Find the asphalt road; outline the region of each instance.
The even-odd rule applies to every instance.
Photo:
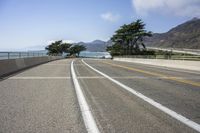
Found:
[[[78,75],[80,84],[81,85],[87,100],[90,106],[97,124],[101,132],[135,132],[158,133],[162,132],[166,133],[189,132],[195,132],[194,130],[171,117],[134,95],[97,73],[81,62],[81,60],[77,60],[75,63],[76,74]],[[200,86],[200,73],[174,69],[167,69],[144,65],[131,63],[120,62],[108,60],[90,60],[84,59],[85,62],[96,69],[104,73],[150,98],[172,110],[197,123],[200,123]]]
[[[78,105],[76,96],[73,85],[71,81],[70,74],[70,66],[71,60],[59,60],[55,61],[35,67],[11,76],[3,81],[0,81],[0,133],[70,133],[68,132],[77,133],[87,132],[86,131]]]
[[[0,133],[20,132],[40,132],[53,133],[57,132],[82,133],[87,132],[77,98],[74,86],[72,80],[70,70],[71,59],[66,59],[47,63],[24,71],[11,76],[4,80],[0,81]],[[75,59],[73,67],[84,96],[88,104],[93,117],[100,132],[111,133],[186,133],[192,133],[196,131],[176,119],[172,117],[133,94],[129,92],[100,74],[96,72],[84,64],[80,59]],[[176,69],[171,69],[132,63],[120,62],[109,60],[98,60],[84,59],[85,62],[94,68],[106,74],[112,78],[135,90],[196,123],[200,123],[200,72]]]

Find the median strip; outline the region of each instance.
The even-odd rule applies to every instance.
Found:
[[[193,129],[199,132],[200,132],[200,125],[198,123],[194,122],[191,120],[185,117],[170,109],[157,102],[152,99],[148,97],[147,97],[139,92],[135,90],[134,89],[129,87],[114,79],[104,73],[103,73],[100,71],[94,68],[88,64],[82,59],[82,62],[87,66],[96,72],[105,77],[108,79],[121,87],[126,90],[138,97],[145,101],[153,106],[169,115],[175,119],[179,121]]]
[[[78,81],[77,77],[75,73],[74,67],[73,64],[74,66],[74,61],[72,61],[71,64],[71,72],[72,78],[74,85],[78,100],[81,111],[81,112],[84,122],[86,128],[88,133],[98,133],[100,132],[95,121],[91,111],[88,105],[88,103],[87,103],[81,88]]]

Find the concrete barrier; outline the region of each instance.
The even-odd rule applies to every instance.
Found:
[[[0,60],[0,78],[4,77],[15,72],[37,65],[51,61],[59,59],[63,58],[62,57],[46,56],[42,57],[34,57],[28,58],[12,59]]]
[[[146,59],[130,58],[114,58],[114,60],[119,61],[131,62],[135,63],[139,63],[143,64],[152,65],[166,67],[174,68],[183,69],[198,71],[200,71],[200,61],[191,61],[177,60],[173,60],[157,59]]]

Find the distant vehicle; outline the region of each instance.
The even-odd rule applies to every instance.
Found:
[[[111,57],[110,53],[107,53],[103,56],[101,57],[104,59],[112,59],[112,55]]]

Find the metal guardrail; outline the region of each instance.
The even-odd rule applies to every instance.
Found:
[[[198,55],[192,55],[194,56],[186,55],[182,55],[184,56],[178,55],[125,55],[121,56],[117,56],[115,57],[122,58],[134,58],[149,59],[161,59],[176,60],[187,60],[200,61],[200,56]]]
[[[32,52],[0,52],[0,60],[9,59],[25,58],[34,57],[38,57],[47,56],[47,54],[46,53]]]

